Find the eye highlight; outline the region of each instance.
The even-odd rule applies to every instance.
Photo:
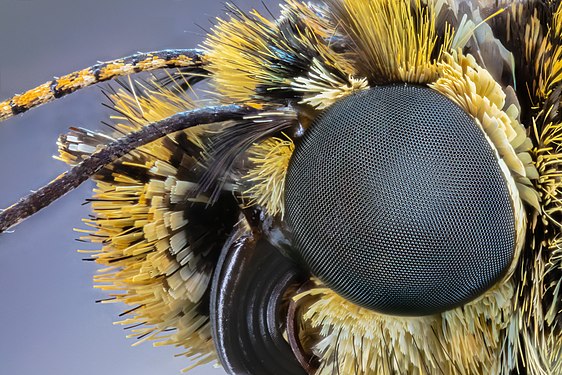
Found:
[[[361,306],[391,315],[429,315],[452,309],[477,297],[501,279],[512,262],[515,254],[515,218],[507,182],[494,151],[476,122],[452,101],[432,89],[409,85],[378,86],[338,101],[318,117],[295,150],[288,170],[286,188],[287,219],[299,254],[315,276],[338,293]]]

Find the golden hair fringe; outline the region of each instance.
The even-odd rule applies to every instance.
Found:
[[[360,74],[368,78],[371,84],[377,84],[393,82],[426,83],[434,81],[437,75],[437,62],[441,60],[442,54],[450,49],[452,41],[452,30],[448,27],[443,38],[440,42],[437,30],[437,17],[433,4],[422,4],[421,0],[407,1],[379,0],[366,1],[358,0],[333,0],[328,2],[333,9],[336,17],[342,21],[342,26],[352,40],[354,46],[357,64],[360,68]]]
[[[248,160],[255,165],[243,178],[253,186],[242,193],[249,199],[247,206],[259,205],[265,208],[268,214],[272,216],[280,215],[283,218],[285,209],[284,200],[285,179],[288,166],[295,147],[291,138],[285,136],[285,139],[272,137],[250,148]]]
[[[315,280],[315,287],[294,297],[296,301],[307,300],[308,309],[299,317],[310,332],[316,332],[317,337],[307,338],[315,345],[307,349],[319,357],[321,365],[316,375],[367,373],[383,375],[402,374],[420,375],[443,374],[496,374],[507,375],[516,365],[516,353],[513,349],[518,332],[511,329],[516,322],[512,319],[514,288],[512,281],[498,285],[478,299],[463,306],[441,314],[419,317],[404,317],[384,315],[355,305]]]
[[[532,143],[524,127],[518,122],[519,112],[517,105],[506,103],[506,95],[501,87],[491,76],[487,71],[479,66],[472,55],[464,55],[459,51],[454,51],[450,54],[445,54],[443,62],[439,63],[439,78],[430,86],[456,103],[475,119],[490,140],[502,159],[507,165],[516,184],[522,199],[536,210],[540,211],[539,197],[530,179],[538,179],[538,173],[529,152],[532,147]]]
[[[178,145],[174,137],[170,136],[142,147],[111,165],[94,178],[96,185],[92,202],[93,218],[83,220],[90,229],[77,231],[84,233],[82,239],[103,245],[98,252],[87,251],[97,263],[103,266],[94,277],[95,287],[109,293],[109,297],[104,303],[124,303],[130,307],[116,324],[132,327],[127,337],[136,338],[135,345],[148,341],[156,346],[171,345],[184,349],[181,354],[195,360],[190,368],[217,360],[208,317],[198,312],[202,297],[210,282],[211,272],[201,261],[200,255],[192,253],[185,231],[189,224],[183,208],[175,205],[185,201],[196,186],[195,182],[181,179],[182,171],[198,161],[185,153],[179,163],[170,160]],[[193,108],[195,104],[188,96],[154,82],[149,86],[137,82],[127,91],[122,89],[110,96],[118,115],[113,116],[116,132],[129,132],[178,112]],[[70,164],[75,164],[113,138],[81,129],[76,129],[59,140],[59,158]],[[197,128],[183,132],[194,146],[203,148],[199,135],[203,131]],[[204,197],[195,197],[194,200],[204,200]]]

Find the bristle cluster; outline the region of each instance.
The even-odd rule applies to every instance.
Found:
[[[301,318],[305,326],[318,335],[307,339],[315,342],[314,347],[309,349],[319,357],[321,365],[316,374],[325,375],[338,373],[345,374],[374,374],[387,375],[399,373],[406,374],[507,374],[516,364],[511,335],[508,336],[513,311],[511,302],[514,291],[513,284],[508,282],[491,290],[479,299],[459,308],[441,314],[422,317],[403,317],[384,315],[355,305],[317,283],[316,287],[295,297],[295,299],[311,299],[310,306]]]
[[[532,18],[528,26],[527,33],[529,42],[526,53],[526,58],[529,62],[533,62],[534,76],[532,91],[535,97],[542,101],[546,101],[553,91],[562,81],[562,45],[560,45],[560,39],[562,36],[562,13],[559,5],[553,16],[552,23],[547,30],[544,30],[537,18]]]
[[[245,190],[250,189],[255,182],[251,182],[246,178],[251,162],[247,161],[246,165],[241,164],[240,160],[247,159],[247,151],[252,145],[290,128],[294,129],[298,126],[297,113],[291,108],[280,108],[275,111],[263,111],[255,115],[246,116],[245,121],[231,122],[225,125],[211,140],[209,150],[206,154],[207,170],[201,180],[201,187],[199,191],[210,192],[210,202],[214,202],[223,189],[241,191],[243,196]],[[257,172],[267,179],[273,177],[270,170],[266,172]],[[278,186],[276,182],[272,181],[270,186]],[[265,183],[265,179],[259,179],[260,183]],[[252,190],[253,194],[261,189]],[[283,194],[279,190],[276,194]],[[273,203],[270,208],[278,204]]]
[[[506,5],[506,12],[492,21],[495,31],[504,44],[513,52],[516,64],[517,94],[522,106],[522,117],[532,136],[534,146],[530,152],[539,177],[532,181],[540,197],[540,210],[531,214],[527,243],[516,272],[516,300],[518,329],[520,333],[517,345],[520,352],[521,373],[546,374],[562,373],[562,364],[559,359],[562,352],[562,331],[558,321],[562,307],[560,301],[560,281],[562,277],[561,260],[559,254],[560,239],[559,235],[562,221],[560,196],[560,169],[562,165],[562,152],[560,148],[562,115],[559,109],[562,88],[561,41],[561,3],[556,1],[509,2],[501,0],[500,5]]]
[[[544,201],[543,206],[545,215],[552,223],[558,227],[562,226],[562,203],[559,197],[562,192],[562,183],[558,172],[562,166],[562,116],[559,110],[559,106],[561,98],[562,78],[562,45],[560,41],[562,37],[562,3],[554,15],[553,26],[541,40],[538,50],[539,63],[535,65],[534,97],[539,111],[533,122],[534,133],[536,140],[536,147],[533,151],[540,177],[536,184]]]
[[[543,214],[550,222],[557,226],[562,226],[562,203],[561,199],[562,191],[562,182],[559,171],[562,169],[562,123],[548,123],[541,126],[540,133],[535,123],[535,133],[537,136],[537,145],[533,152],[537,167],[540,177],[537,184],[543,203]]]
[[[447,30],[444,40],[439,46],[435,9],[432,5],[424,6],[420,0],[410,1],[375,0],[371,1],[353,0],[335,0],[327,2],[332,6],[335,17],[340,20],[345,31],[353,42],[359,73],[368,78],[371,84],[378,84],[392,82],[426,83],[434,80],[437,74],[437,67],[436,62],[440,60],[443,52],[449,51],[451,40],[451,30]]]
[[[265,208],[268,213],[273,216],[280,214],[282,218],[285,212],[284,195],[286,174],[290,159],[295,147],[293,142],[290,138],[285,136],[285,139],[274,137],[268,139],[255,145],[249,149],[249,155],[248,159],[254,166],[243,178],[253,186],[242,193],[249,198],[248,205],[252,205],[256,204]]]
[[[316,109],[321,110],[326,108],[333,104],[338,100],[356,92],[370,88],[366,78],[355,78],[351,77],[346,81],[340,80],[336,77],[330,75],[317,60],[314,60],[309,74],[304,77],[297,77],[292,84],[296,91],[306,93],[301,103],[309,105]]]
[[[200,153],[204,153],[201,136],[205,131],[198,128],[154,142],[135,151],[109,166],[94,178],[97,185],[91,203],[95,216],[83,221],[92,229],[80,231],[86,233],[82,239],[103,245],[100,250],[91,255],[96,262],[104,266],[94,278],[96,287],[109,293],[109,298],[102,302],[122,302],[131,307],[123,314],[123,320],[116,323],[130,328],[128,337],[138,338],[136,344],[150,340],[156,345],[172,345],[183,348],[183,354],[195,360],[193,366],[216,360],[204,296],[208,288],[214,263],[226,234],[234,222],[234,218],[224,217],[224,223],[209,225],[198,223],[210,214],[213,218],[220,213],[213,210],[205,211],[206,197],[196,195]],[[155,83],[139,83],[128,91],[121,90],[110,97],[117,112],[114,136],[118,138],[118,132],[127,132],[194,106],[187,94],[181,94],[176,90],[160,87]],[[82,129],[75,129],[59,141],[60,158],[71,164],[75,164],[112,138]]]
[[[521,199],[537,210],[540,210],[540,206],[538,194],[533,187],[531,179],[538,179],[538,174],[529,154],[532,144],[524,128],[518,121],[519,111],[515,104],[507,104],[506,95],[499,84],[495,81],[487,71],[479,66],[471,55],[464,55],[458,51],[451,54],[446,54],[443,62],[439,63],[439,78],[429,86],[443,94],[456,103],[468,113],[475,118],[491,141],[493,146],[497,151],[501,159],[509,167],[510,174],[515,181]]]
[[[344,54],[334,51],[337,43],[331,44],[339,35],[337,24],[327,17],[318,15],[325,11],[317,8],[317,13],[310,8],[294,0],[287,0],[282,8],[282,17],[276,22],[269,21],[255,11],[248,16],[236,9],[231,9],[231,19],[227,21],[220,20],[205,43],[210,64],[208,68],[213,74],[214,85],[221,94],[230,101],[250,103],[255,106],[261,106],[299,101],[305,97],[316,97],[315,101],[321,100],[322,88],[339,92],[325,95],[330,100],[334,95],[341,96],[364,84],[356,84],[356,67]],[[330,103],[323,103],[324,108]]]
[[[544,233],[536,232],[524,259],[520,266],[521,278],[517,291],[517,322],[520,335],[518,344],[523,365],[531,374],[557,374],[562,373],[562,364],[560,360],[562,353],[562,336],[559,325],[559,317],[561,309],[560,295],[562,267],[561,250],[561,241],[559,233]],[[553,237],[547,240],[542,240],[542,236]]]
[[[536,11],[528,20],[526,30],[529,34],[528,51],[529,55],[524,57],[533,63],[529,75],[533,79],[528,83],[530,100],[533,106],[532,131],[536,143],[531,153],[540,176],[535,185],[541,196],[542,209],[533,229],[533,240],[529,245],[520,266],[521,277],[518,287],[518,304],[520,311],[521,346],[526,364],[532,373],[545,374],[562,372],[560,357],[562,353],[562,331],[558,321],[562,307],[560,292],[562,276],[562,267],[560,229],[562,225],[562,202],[560,198],[562,187],[560,172],[562,165],[562,114],[559,109],[562,90],[562,65],[560,61],[562,54],[562,46],[560,42],[562,35],[562,5],[554,2],[545,2],[544,6],[551,10],[555,6],[552,16],[544,18],[550,20],[552,24],[545,24]]]
[[[249,102],[255,94],[256,87],[263,82],[267,82],[276,78],[264,72],[263,64],[270,52],[267,45],[267,38],[272,37],[277,28],[274,22],[268,20],[254,11],[253,17],[239,14],[239,18],[232,18],[228,21],[219,19],[213,33],[205,43],[208,47],[207,55],[210,63],[210,68],[213,73],[215,86],[224,96],[235,102]]]

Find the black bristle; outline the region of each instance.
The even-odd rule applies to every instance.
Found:
[[[201,179],[199,193],[210,193],[210,204],[214,203],[217,199],[228,175],[235,162],[252,144],[261,140],[270,135],[277,133],[294,125],[294,120],[281,119],[276,121],[262,122],[249,121],[233,123],[211,139],[211,149],[209,157],[208,168]]]

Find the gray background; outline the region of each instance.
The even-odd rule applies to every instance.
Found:
[[[148,343],[132,348],[133,339],[125,339],[125,331],[112,323],[125,306],[94,304],[105,295],[93,289],[91,280],[96,268],[93,263],[81,261],[82,256],[74,251],[89,246],[73,241],[78,236],[71,228],[82,226],[80,219],[88,215],[89,207],[80,205],[90,194],[93,185],[89,182],[17,227],[13,233],[0,235],[0,374],[20,375],[41,374],[73,375],[104,374],[136,375],[157,374],[179,374],[179,370],[189,364],[185,358],[174,358],[175,348],[154,348]],[[190,0],[0,0],[0,100],[61,75],[89,66],[99,60],[108,60],[136,52],[168,48],[186,48],[196,46],[203,38],[203,32],[196,24],[208,29],[212,18],[224,14],[224,2],[212,0],[202,2]],[[65,165],[51,158],[56,152],[55,138],[70,126],[98,127],[99,121],[107,118],[108,112],[99,104],[104,100],[98,88],[91,88],[0,124],[0,207],[8,206],[29,190],[40,187],[65,170]],[[244,9],[255,7],[266,13],[260,0],[244,0],[236,3]],[[194,374],[220,374],[224,372],[209,366],[195,370]],[[268,7],[278,12],[276,1],[264,0]]]

